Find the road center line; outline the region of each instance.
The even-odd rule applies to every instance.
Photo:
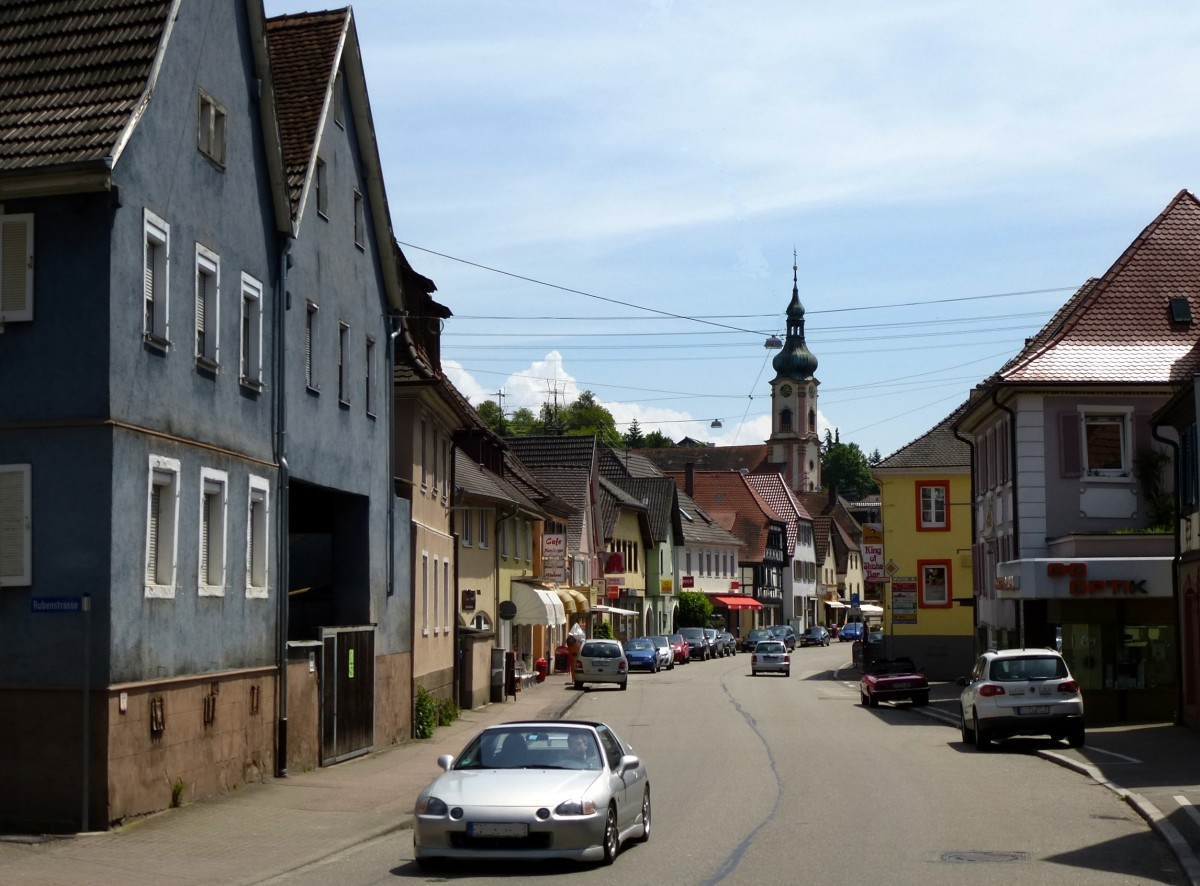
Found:
[[[1087,750],[1091,753],[1104,754],[1129,763],[1138,764],[1144,762],[1139,759],[1114,752],[1101,749],[1090,745]]]

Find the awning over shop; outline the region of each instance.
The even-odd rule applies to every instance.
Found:
[[[631,610],[599,604],[591,606],[591,611],[618,615],[635,616],[640,614],[635,610]]]
[[[857,608],[864,614],[883,614],[883,608],[877,605],[868,603],[863,603]]]
[[[738,610],[745,609],[752,610],[763,609],[762,604],[752,597],[745,595],[713,595],[711,598],[714,602],[731,610]]]
[[[531,583],[514,580],[511,585],[512,602],[517,606],[517,612],[511,621],[515,624],[545,625],[551,627],[566,625],[567,621],[562,602],[554,591],[546,590]]]
[[[824,603],[828,607],[837,609],[840,608],[847,608],[846,604],[839,602],[840,601],[825,600]]]
[[[559,597],[567,614],[583,614],[588,612],[588,599],[581,593],[573,589],[565,587],[557,587],[553,589]]]

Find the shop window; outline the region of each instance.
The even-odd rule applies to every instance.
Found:
[[[1174,654],[1177,630],[1171,625],[1086,624],[1063,624],[1062,629],[1062,653],[1074,677],[1084,690],[1149,690],[1176,686]]]
[[[951,560],[919,560],[917,564],[918,578],[919,606],[923,608],[949,608],[952,604],[951,571]]]

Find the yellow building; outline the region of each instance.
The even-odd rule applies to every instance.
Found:
[[[934,680],[949,680],[968,673],[976,655],[974,635],[974,601],[971,548],[971,447],[951,431],[952,414],[924,435],[872,467],[872,474],[881,487],[884,579],[888,579],[884,599],[885,654],[890,657],[909,657]]]

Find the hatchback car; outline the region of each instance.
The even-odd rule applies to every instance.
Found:
[[[680,632],[690,646],[690,660],[707,660],[713,657],[712,651],[707,639],[703,628],[697,627],[684,627]]]
[[[828,646],[830,643],[830,636],[828,631],[824,626],[818,625],[810,625],[800,637],[800,644],[802,647],[811,646]]]
[[[724,631],[719,634],[719,641],[722,647],[724,655],[729,656],[737,655],[737,642],[735,637],[727,631]]]
[[[624,645],[624,652],[628,665],[629,670],[645,670],[656,673],[660,670],[658,649],[649,637],[638,637],[627,641]]]
[[[584,641],[577,656],[574,674],[574,688],[583,690],[585,683],[616,683],[623,690],[627,689],[628,673],[628,662],[622,647],[618,641],[606,639],[590,639]]]
[[[676,633],[668,636],[673,650],[674,660],[676,664],[688,663],[690,660],[690,645],[681,633]]]
[[[850,622],[841,626],[838,635],[839,642],[852,642],[857,640],[861,640],[864,634],[864,625],[860,622]]]
[[[769,629],[763,628],[750,630],[741,641],[742,649],[744,651],[752,652],[759,642],[765,640],[774,639],[771,634]]]
[[[1052,649],[1008,649],[987,651],[979,657],[970,675],[956,680],[964,688],[960,697],[960,729],[963,742],[985,751],[993,739],[1021,735],[1048,735],[1057,740],[1065,739],[1074,748],[1085,744],[1084,706],[1079,684],[1071,675],[1063,657]]]
[[[720,642],[720,632],[714,628],[704,628],[705,639],[709,645],[710,650],[713,657],[724,657],[726,653],[724,645]]]
[[[768,629],[771,634],[773,639],[777,639],[783,641],[789,650],[794,650],[797,642],[797,635],[795,629],[789,625],[774,625]]]
[[[674,653],[669,636],[661,635],[656,635],[649,638],[655,644],[658,654],[660,668],[673,669],[675,662]]]
[[[785,644],[780,640],[765,640],[759,642],[751,654],[751,670],[752,676],[756,676],[760,673],[782,673],[785,677],[790,676],[790,656]]]
[[[551,720],[507,723],[486,728],[469,741],[457,758],[444,753],[436,759],[443,772],[419,793],[414,810],[413,846],[417,863],[424,866],[441,859],[567,859],[611,863],[626,840],[647,841],[651,832],[650,786],[646,767],[605,723]]]

